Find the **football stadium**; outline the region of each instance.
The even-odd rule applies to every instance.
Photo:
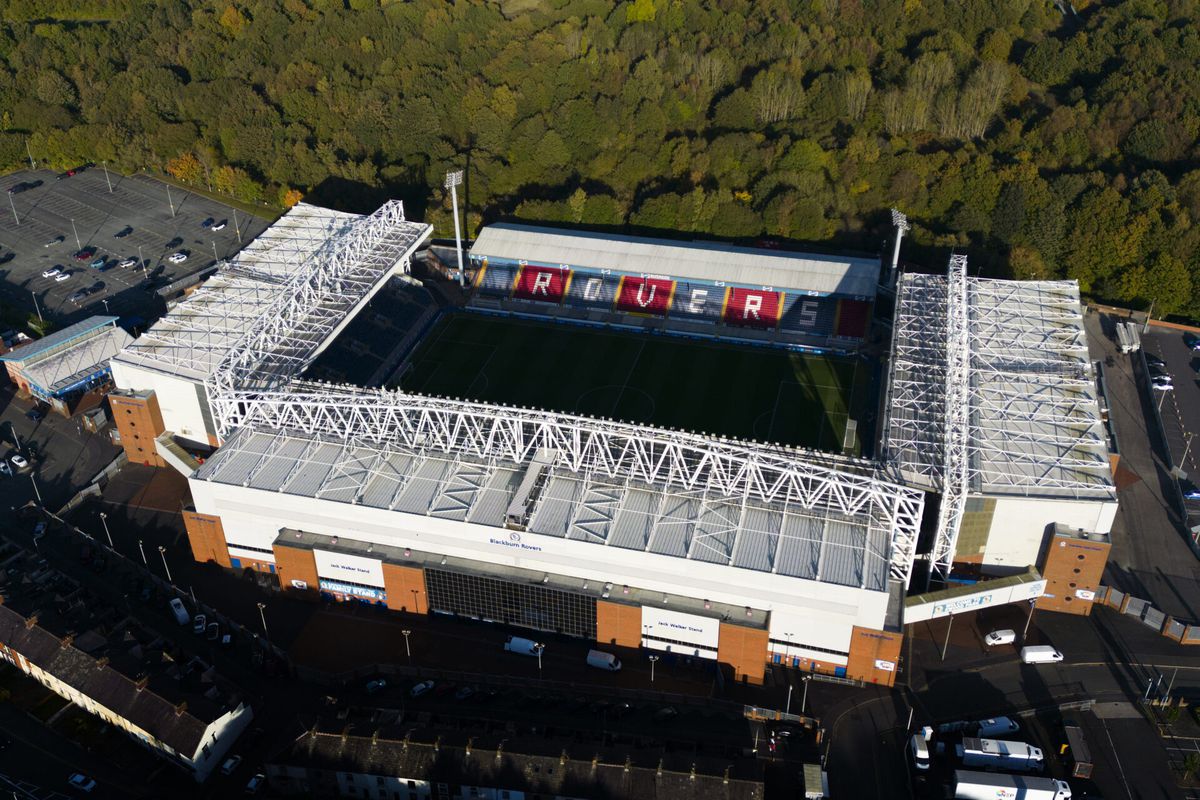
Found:
[[[914,310],[911,282],[901,281],[898,312],[942,323],[924,332],[872,322],[880,260],[500,224],[485,227],[470,249],[466,288],[420,289],[411,267],[431,228],[406,219],[398,202],[361,217],[299,204],[113,359],[113,412],[129,459],[186,472],[194,505],[184,516],[195,559],[275,576],[283,590],[307,596],[377,604],[405,613],[458,615],[527,630],[719,663],[739,681],[761,682],[768,663],[890,685],[898,667],[906,602],[914,569],[946,579],[957,561],[959,527],[997,492],[1023,496],[1033,526],[1069,507],[1073,524],[1103,527],[1113,488],[1095,462],[1108,459],[1094,426],[1082,458],[1073,440],[1080,423],[1099,418],[1095,381],[1073,342],[1061,354],[1080,375],[1069,419],[1038,456],[1045,462],[1087,459],[1087,476],[1068,487],[974,484],[947,442],[1006,447],[1004,410],[992,410],[986,442],[958,403],[957,330],[970,305],[936,289]],[[1039,336],[1057,342],[1079,313],[1077,289],[1043,300],[1045,314],[1014,333],[1034,352]],[[1041,531],[994,546],[989,538],[965,561],[989,569],[988,548],[1003,549],[1009,564],[1037,562]],[[1033,419],[1047,422],[1036,391],[1026,402]],[[979,303],[1027,301],[1032,289],[1012,298],[980,295]],[[368,371],[345,364],[357,351],[369,356]],[[927,499],[938,527],[922,536]],[[1058,383],[1064,365],[1037,364]],[[201,464],[188,453],[216,448]]]

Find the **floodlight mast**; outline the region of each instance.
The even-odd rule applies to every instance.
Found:
[[[447,172],[444,185],[451,193],[455,232],[457,263],[460,287],[465,288],[465,274],[463,260],[460,225],[457,206],[457,198],[456,187],[462,183],[464,174],[462,170]]]
[[[892,223],[896,230],[891,265],[888,277],[888,286],[894,285],[898,274],[898,265],[901,243],[904,234],[910,229],[910,225],[905,214],[895,208],[891,209]]]
[[[927,581],[931,582],[935,573],[944,580],[950,573],[966,503],[969,483],[970,367],[971,362],[966,267],[968,258],[964,255],[952,255],[949,263],[947,281],[946,335],[945,420],[942,480],[943,484],[933,551]]]

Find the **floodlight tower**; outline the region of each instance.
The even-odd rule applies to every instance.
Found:
[[[898,275],[898,264],[901,242],[904,234],[910,229],[910,225],[905,214],[898,210],[893,208],[891,211],[892,223],[896,230],[896,235],[894,241],[894,246],[890,270],[888,278],[888,285],[892,285],[895,281]]]
[[[970,349],[967,262],[966,255],[951,255],[947,278],[945,403],[942,478],[942,495],[928,580],[936,573],[944,579],[948,576],[953,561],[969,488],[970,364]]]
[[[462,170],[447,172],[444,185],[451,192],[455,231],[456,248],[460,287],[465,287],[465,274],[463,262],[460,226],[457,207],[456,187],[462,183],[464,174]]]

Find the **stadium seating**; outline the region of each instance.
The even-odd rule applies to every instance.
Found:
[[[840,305],[837,323],[836,335],[845,338],[864,338],[867,332],[871,308],[871,304],[865,300],[840,300]]]
[[[789,295],[785,300],[780,326],[782,332],[818,337],[830,337],[833,333],[837,312],[837,301],[829,298],[823,298],[804,295]]]
[[[718,287],[710,283],[690,283],[681,281],[676,284],[675,295],[670,313],[671,318],[675,319],[714,324],[721,321],[726,291],[725,287]]]
[[[517,270],[516,265],[496,264],[488,264],[477,277],[476,290],[485,295],[495,297],[506,297],[511,295],[516,278]]]
[[[620,281],[619,276],[580,270],[576,270],[570,283],[565,301],[567,305],[585,309],[599,309],[608,310],[613,307]]]

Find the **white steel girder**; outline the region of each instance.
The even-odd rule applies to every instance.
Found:
[[[890,577],[907,582],[911,571],[924,497],[921,491],[879,479],[871,462],[836,458],[836,467],[820,463],[824,455],[759,444],[721,440],[702,435],[577,416],[406,394],[399,391],[299,382],[283,391],[238,390],[212,398],[221,436],[243,425],[326,436],[356,442],[524,463],[543,447],[556,452],[556,468],[618,481],[632,480],[693,491],[787,503],[801,509],[867,517],[892,531]]]
[[[947,277],[946,350],[943,471],[942,490],[931,562],[930,577],[936,574],[944,579],[948,577],[955,552],[969,488],[970,399],[971,359],[966,272],[967,256],[954,254],[950,259]]]

